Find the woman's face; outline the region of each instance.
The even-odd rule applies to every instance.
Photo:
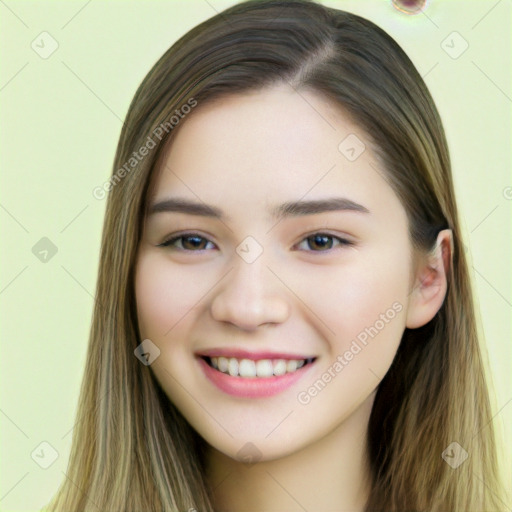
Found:
[[[228,97],[197,108],[182,123],[171,145],[160,160],[150,204],[153,211],[147,217],[138,255],[136,278],[136,294],[141,340],[148,339],[161,351],[150,367],[168,396],[192,426],[212,446],[232,458],[271,460],[301,450],[350,424],[364,435],[376,388],[392,362],[407,323],[413,261],[406,214],[396,195],[386,182],[364,133],[331,103],[312,91],[295,92],[290,86],[282,85],[252,93]]]

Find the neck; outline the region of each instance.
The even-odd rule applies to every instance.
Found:
[[[374,397],[373,393],[356,411],[334,430],[314,442],[285,457],[273,460],[263,460],[250,465],[239,462],[210,447],[207,456],[207,479],[213,491],[214,509],[219,512],[283,512],[304,512],[304,510],[314,510],[320,512],[364,512],[365,504],[369,494],[369,473],[367,463],[366,441],[368,421]]]

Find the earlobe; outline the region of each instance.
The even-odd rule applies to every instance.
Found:
[[[448,285],[448,277],[452,263],[453,255],[453,235],[451,229],[446,229],[439,232],[434,250],[426,256],[418,268],[408,304],[406,327],[411,329],[418,328],[426,324],[434,317],[441,307],[444,301]]]

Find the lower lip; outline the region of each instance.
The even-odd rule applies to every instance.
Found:
[[[213,368],[203,359],[199,357],[198,361],[205,375],[217,388],[226,393],[233,396],[251,398],[269,397],[284,391],[290,387],[308,372],[314,363],[310,363],[293,372],[282,375],[265,378],[259,377],[250,378],[238,377],[234,377],[219,371]]]

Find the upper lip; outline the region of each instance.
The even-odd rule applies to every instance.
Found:
[[[221,357],[241,359],[261,360],[266,359],[304,360],[316,357],[314,356],[305,354],[277,352],[273,351],[254,351],[232,348],[214,348],[196,352],[196,355],[200,357]]]

